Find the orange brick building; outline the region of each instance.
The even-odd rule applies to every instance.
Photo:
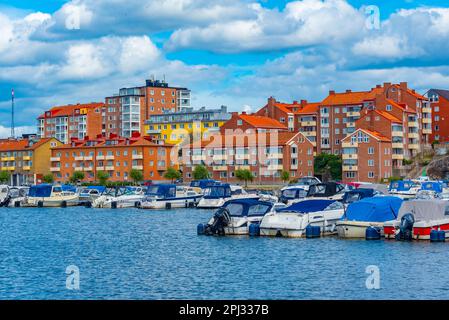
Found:
[[[99,136],[94,139],[87,137],[83,139],[72,139],[70,143],[52,149],[51,166],[50,170],[54,175],[55,181],[62,182],[68,181],[75,171],[85,172],[85,181],[92,182],[97,181],[97,174],[101,171],[109,174],[109,181],[132,181],[128,173],[133,169],[142,171],[144,176],[144,180],[164,180],[163,175],[168,168],[175,165],[171,157],[172,145],[167,145],[161,142],[153,141],[148,137],[143,137],[135,132],[131,138],[118,137],[112,134],[107,137]]]
[[[347,183],[350,182],[357,182],[361,181],[366,182],[377,183],[392,176],[393,172],[392,163],[392,146],[391,139],[378,132],[365,129],[359,129],[342,140],[343,176],[343,181]]]
[[[314,169],[313,161],[314,157],[313,150],[313,144],[301,133],[278,131],[252,133],[240,131],[232,135],[212,135],[211,140],[196,144],[194,143],[183,147],[182,152],[183,171],[184,181],[192,180],[192,173],[195,167],[201,164],[206,166],[213,179],[233,183],[238,181],[235,175],[235,171],[241,169],[251,170],[255,183],[281,183],[281,172],[288,171],[292,180],[305,176],[313,175]]]
[[[288,131],[287,125],[286,126],[275,119],[269,117],[257,115],[249,115],[244,112],[240,114],[237,112],[233,112],[231,115],[231,119],[226,122],[220,129],[221,134],[225,134],[229,131],[240,130],[243,132],[253,131],[251,132],[261,132],[259,133],[274,131]]]
[[[449,119],[449,90],[432,89],[427,92],[426,96],[428,97],[432,111],[433,119],[432,118],[433,127],[432,133],[430,137],[430,142],[437,141],[443,143],[449,143],[449,126],[447,122]]]
[[[64,143],[68,143],[72,137],[82,139],[87,136],[95,136],[102,133],[102,110],[105,104],[101,103],[91,103],[87,104],[81,104],[61,106],[54,107],[38,117],[38,136],[41,138],[55,138]]]

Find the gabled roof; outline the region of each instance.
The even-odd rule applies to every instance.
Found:
[[[319,109],[319,107],[322,103],[320,102],[316,102],[318,103],[308,103],[304,108],[297,112],[300,114],[307,114],[318,113]]]
[[[38,119],[56,117],[60,117],[77,115],[75,110],[86,109],[94,109],[105,106],[105,104],[100,102],[101,103],[99,103],[78,104],[74,105],[56,106],[47,111],[43,114],[38,117]],[[52,116],[47,116],[48,111],[51,115]]]
[[[34,142],[29,139],[6,140],[4,140],[0,141],[0,152],[13,151],[23,151],[34,150],[41,146],[52,139],[57,140],[53,138],[43,138],[36,142],[32,143],[30,142]]]
[[[351,134],[347,135],[343,140],[349,139],[357,133],[361,131],[371,136],[377,140],[383,142],[391,142],[391,139],[387,137],[376,131],[369,130],[367,129],[363,129],[359,128]]]
[[[376,113],[380,115],[386,119],[392,122],[398,123],[402,123],[402,121],[393,115],[385,111],[379,110],[372,110]]]
[[[238,116],[241,118],[241,119],[249,124],[254,127],[264,129],[280,129],[285,130],[288,128],[287,127],[278,121],[274,119],[267,117],[263,116],[251,115],[242,114]]]
[[[440,96],[441,96],[445,99],[449,101],[449,90],[437,89],[430,89],[429,92],[434,92]]]
[[[163,144],[158,144],[152,141],[150,137],[137,137],[133,138],[115,137],[99,137],[91,140],[87,138],[83,140],[79,139],[74,139],[69,143],[52,149],[61,149],[84,148],[99,148],[104,147],[108,148],[121,147],[142,147],[146,146],[163,147],[172,147],[173,145],[165,143]],[[112,141],[114,142],[114,144],[108,143]]]

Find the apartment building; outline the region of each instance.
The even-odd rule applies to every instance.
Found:
[[[392,162],[393,158],[392,151],[392,140],[378,132],[365,129],[357,129],[356,131],[342,139],[343,178],[344,183],[361,181],[366,182],[377,183],[386,179],[390,178],[393,174]]]
[[[46,174],[50,173],[50,166],[51,148],[62,145],[61,142],[54,138],[44,138],[40,139],[36,137],[24,137],[26,138],[10,139],[6,139],[0,140],[0,170],[9,172],[10,176],[10,184],[16,186],[40,183],[43,176]]]
[[[240,114],[237,112],[231,112],[231,118],[220,128],[220,132],[222,135],[229,134],[237,130],[240,132],[258,132],[260,133],[276,131],[288,131],[288,127],[277,120],[266,116],[254,115],[255,114],[248,115],[245,111]]]
[[[95,136],[102,133],[102,110],[105,104],[101,103],[89,103],[87,104],[82,104],[59,106],[54,107],[38,117],[38,124],[37,133],[40,138],[55,138],[64,143],[68,143],[73,136],[81,140],[86,136]]]
[[[433,126],[432,129],[432,133],[430,136],[430,142],[437,141],[441,143],[449,143],[449,125],[445,122],[449,120],[449,90],[434,89],[430,89],[426,94],[429,101],[432,112],[432,122]]]
[[[149,137],[143,137],[138,133],[133,133],[130,138],[122,137],[112,134],[107,137],[100,135],[95,138],[86,137],[83,139],[72,138],[71,143],[52,148],[51,166],[50,170],[55,177],[55,181],[62,182],[68,181],[75,171],[85,172],[85,181],[94,182],[98,180],[97,175],[99,171],[108,173],[109,177],[109,181],[131,181],[129,174],[132,169],[141,170],[145,180],[164,180],[163,176],[166,170],[170,167],[176,167],[175,158],[172,159],[171,151],[173,146],[159,141],[154,141]]]
[[[291,104],[278,102],[275,98],[270,97],[266,105],[256,112],[255,115],[267,117],[274,119],[287,126],[288,130],[292,132],[302,132],[312,143],[316,148],[319,137],[318,132],[318,111],[320,103],[310,103],[306,100],[294,101]]]
[[[313,152],[313,144],[301,133],[284,131],[252,132],[243,134],[223,135],[212,136],[210,140],[186,145],[182,149],[183,174],[185,182],[191,180],[194,168],[198,165],[205,165],[213,178],[221,181],[234,183],[239,181],[235,175],[235,171],[241,169],[251,170],[255,183],[281,183],[281,173],[285,171],[289,172],[291,180],[306,176],[314,175]]]
[[[146,80],[145,86],[120,89],[118,94],[105,98],[106,105],[102,112],[102,132],[104,135],[115,134],[125,137],[131,137],[133,132],[145,133],[145,121],[149,119],[152,115],[179,112],[184,111],[190,108],[190,92],[187,88],[173,87],[164,81],[154,80]]]
[[[186,108],[182,111],[157,115],[150,115],[149,119],[145,122],[145,131],[148,135],[171,144],[178,144],[184,141],[188,137],[193,139],[194,135],[198,139],[202,138],[208,140],[209,135],[218,132],[221,126],[231,118],[231,114],[227,113],[227,106],[223,106],[218,109],[207,109],[203,107],[197,110],[190,108]]]

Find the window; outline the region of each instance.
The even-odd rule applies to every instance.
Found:
[[[439,106],[435,106],[434,108],[434,112],[439,112]]]
[[[355,178],[355,172],[346,172],[346,178]]]
[[[374,172],[368,172],[368,178],[372,178],[370,179],[374,178]]]
[[[436,115],[434,119],[436,120],[434,121],[439,121],[439,119],[440,119],[438,115]]]
[[[374,147],[369,147],[368,150],[368,154],[374,154]]]
[[[386,111],[392,111],[392,106],[391,105],[387,105],[386,107]]]
[[[368,159],[368,166],[373,167],[374,165],[374,160],[370,159],[369,161]]]

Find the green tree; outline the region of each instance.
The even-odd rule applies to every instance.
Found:
[[[200,165],[196,166],[193,172],[193,177],[195,180],[208,179],[210,178],[210,175],[207,169],[204,165]]]
[[[288,182],[290,179],[290,173],[288,171],[284,170],[283,170],[281,174],[281,178],[284,183]]]
[[[98,173],[97,171],[97,177],[99,181],[99,182],[102,186],[106,186],[107,184],[107,182],[109,178],[109,174],[103,171],[99,171]]]
[[[254,177],[251,171],[246,169],[240,169],[235,171],[235,176],[238,180],[246,182],[245,183],[245,187],[247,187],[248,183],[248,181],[251,181],[251,183],[254,179]]]
[[[80,182],[85,179],[85,175],[84,173],[79,171],[75,171],[70,178],[70,182],[72,183],[76,183]]]
[[[181,172],[175,169],[170,167],[171,168],[168,168],[164,175],[164,178],[167,179],[171,180],[172,182],[181,178]]]
[[[10,180],[10,173],[6,171],[1,171],[0,174],[0,183],[5,184],[9,182]]]
[[[129,174],[131,178],[134,182],[136,184],[138,184],[143,181],[144,178],[142,170],[132,169]]]
[[[54,182],[54,178],[53,174],[47,174],[43,176],[42,180],[44,183],[51,184]]]
[[[337,180],[342,180],[342,160],[339,156],[331,154],[324,154],[324,153],[315,157],[314,166],[315,174],[322,176],[322,181]]]

